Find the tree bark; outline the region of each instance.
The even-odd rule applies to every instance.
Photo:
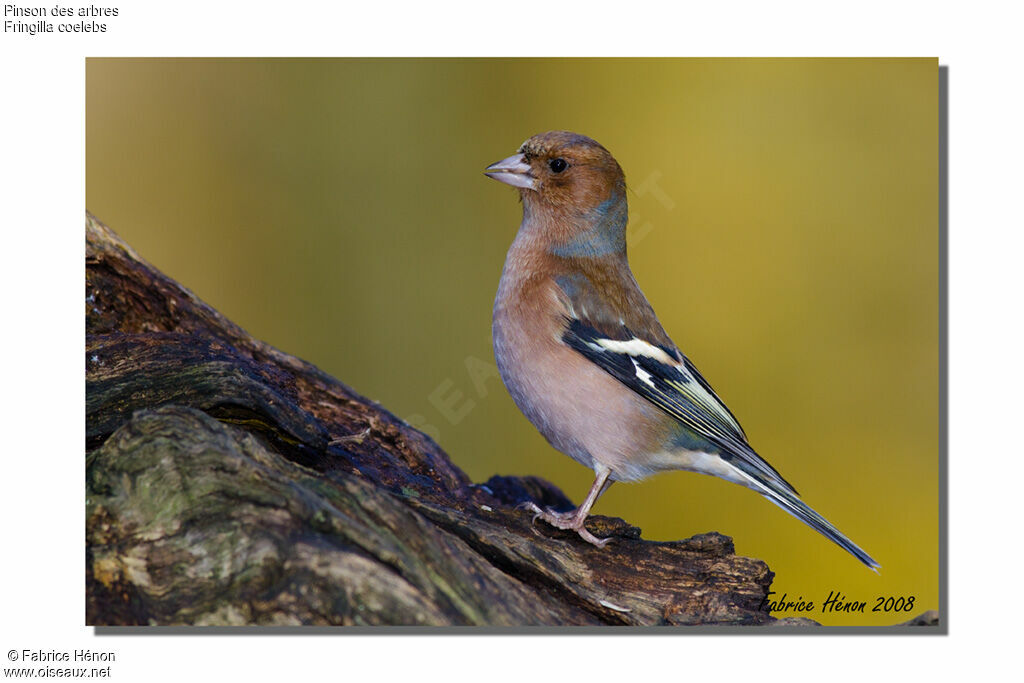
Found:
[[[557,488],[538,478],[497,477],[475,485],[431,439],[313,366],[257,340],[150,265],[93,216],[86,215],[86,286],[87,622],[92,625],[523,625],[767,624],[776,622],[762,606],[773,576],[764,562],[736,555],[730,538],[713,532],[670,544],[642,540],[638,529],[619,519],[595,516],[587,523],[592,533],[615,538],[604,550],[538,522],[518,506],[526,501],[565,510],[573,506]]]

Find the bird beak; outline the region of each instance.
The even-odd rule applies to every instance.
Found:
[[[491,165],[484,170],[486,176],[515,187],[529,189],[535,189],[535,179],[530,173],[530,167],[523,154],[516,154]]]

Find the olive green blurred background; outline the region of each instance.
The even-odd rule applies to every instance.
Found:
[[[868,603],[865,615],[805,614],[826,624],[893,624],[938,605],[938,65],[936,59],[770,60],[669,59],[221,60],[87,60],[87,207],[157,266],[262,340],[314,363],[434,436],[458,465],[479,482],[496,473],[545,476],[579,502],[593,474],[552,449],[515,408],[495,372],[490,343],[490,312],[503,260],[521,217],[516,191],[482,176],[483,167],[512,153],[527,136],[550,129],[570,129],[596,138],[618,158],[630,184],[630,254],[634,272],[666,328],[738,416],[755,448],[821,512],[884,565],[879,576],[753,492],[711,477],[679,472],[610,488],[595,512],[624,517],[652,539],[675,540],[713,529],[734,537],[738,553],[765,559],[776,574],[775,591],[821,604],[832,590]],[[916,598],[909,612],[870,613],[879,596]]]

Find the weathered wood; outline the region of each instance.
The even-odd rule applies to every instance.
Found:
[[[531,515],[516,506],[527,500],[568,510],[572,505],[558,489],[538,478],[494,477],[482,486],[472,483],[429,438],[318,369],[256,340],[140,258],[108,228],[87,214],[86,284],[87,620],[89,624],[552,625],[755,624],[776,623],[760,606],[774,576],[762,561],[736,556],[730,539],[714,532],[671,544],[643,541],[639,530],[618,519],[594,516],[587,524],[596,535],[616,537],[605,549],[593,548],[574,534],[531,523]]]

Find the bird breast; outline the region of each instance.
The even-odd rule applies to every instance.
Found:
[[[593,468],[595,460],[611,468],[615,480],[639,479],[661,468],[651,460],[661,449],[661,443],[645,443],[637,434],[652,435],[656,441],[667,437],[667,423],[655,407],[627,389],[605,371],[585,359],[562,341],[568,309],[555,281],[533,274],[541,271],[511,268],[506,263],[495,304],[492,329],[495,356],[501,377],[516,405],[554,447],[587,467]]]

